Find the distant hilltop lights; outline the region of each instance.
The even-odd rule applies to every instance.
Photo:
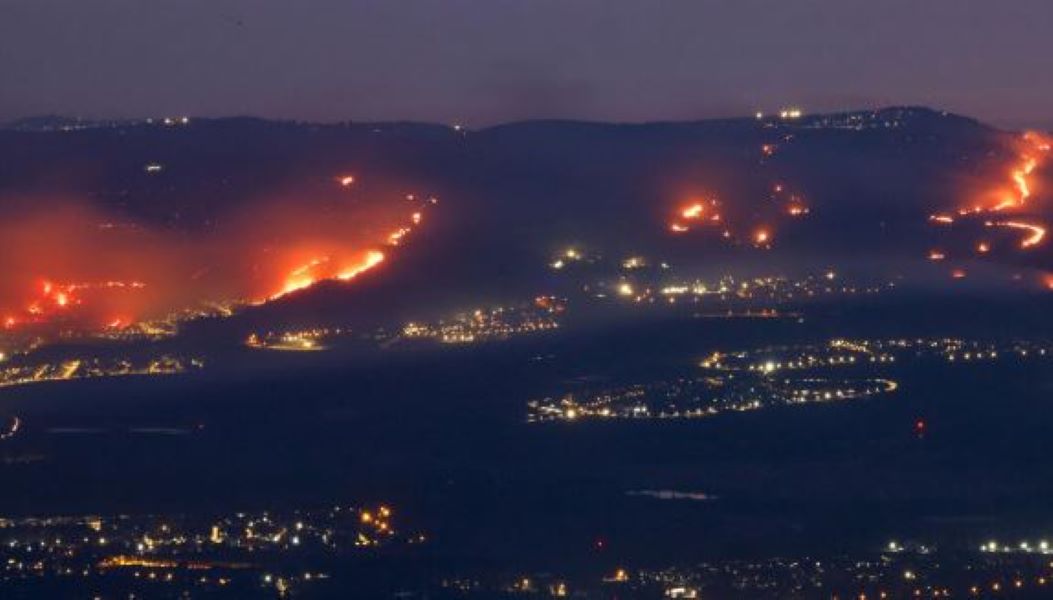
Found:
[[[146,124],[161,124],[166,126],[187,125],[190,123],[190,118],[186,116],[181,116],[179,117],[165,117],[156,119],[154,118],[146,118]]]
[[[784,107],[779,110],[777,114],[778,118],[784,120],[793,120],[802,118],[804,114],[803,110],[798,107]],[[757,111],[754,115],[757,120],[762,120],[766,117],[765,113],[761,111]]]

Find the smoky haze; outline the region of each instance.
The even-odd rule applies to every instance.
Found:
[[[355,203],[332,198],[283,198],[262,198],[249,210],[232,211],[215,230],[204,232],[177,231],[117,217],[80,199],[64,197],[22,199],[22,207],[10,213],[0,224],[0,267],[6,275],[0,290],[0,313],[8,330],[29,324],[44,325],[61,321],[86,330],[126,326],[137,321],[160,318],[176,312],[198,310],[210,304],[260,302],[299,289],[323,279],[351,279],[360,271],[377,266],[392,244],[391,234],[412,229],[414,209],[409,203]]]
[[[251,115],[324,121],[406,119],[480,125],[527,118],[563,117],[621,121],[688,119],[747,114],[794,103],[815,111],[889,104],[933,105],[1011,127],[1050,126],[1053,79],[1045,77],[1047,25],[1053,21],[1053,5],[1043,0],[964,0],[808,1],[798,2],[682,0],[655,3],[626,0],[535,1],[491,0],[320,0],[292,3],[282,0],[193,0],[143,3],[130,0],[11,0],[0,3],[0,120],[43,114],[95,117]]]

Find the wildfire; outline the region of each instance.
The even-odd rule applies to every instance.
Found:
[[[1003,227],[1025,231],[1029,233],[1020,243],[1021,249],[1027,249],[1037,245],[1042,242],[1046,234],[1046,228],[1035,224],[1019,221],[1000,221],[998,222],[987,222],[986,225],[994,227]]]
[[[335,262],[332,256],[327,255],[315,257],[291,270],[279,290],[267,296],[265,301],[273,301],[294,292],[305,289],[321,281],[331,279],[342,281],[347,281],[377,266],[385,260],[385,254],[379,250],[371,249],[350,263],[342,263],[339,268],[333,268]],[[385,240],[388,246],[399,246],[404,238],[412,231],[412,226],[403,226],[389,233]],[[410,221],[414,224],[421,223],[422,213],[418,211],[411,214]]]
[[[352,279],[362,273],[378,265],[385,260],[385,256],[382,252],[375,250],[370,250],[366,255],[362,262],[340,272],[336,277],[339,280],[346,281]]]
[[[700,203],[695,203],[682,210],[681,214],[684,219],[696,219],[701,217],[704,211],[704,205]]]
[[[112,222],[112,216],[93,206],[70,198],[42,198],[0,219],[0,271],[6,273],[0,289],[0,331],[33,328],[45,336],[62,331],[98,332],[135,326],[147,321],[194,315],[272,301],[325,280],[348,281],[376,267],[389,258],[387,248],[405,244],[414,230],[423,223],[425,210],[438,201],[431,197],[408,200],[409,206],[399,209],[390,203],[344,202],[342,188],[352,185],[352,175],[334,177],[334,191],[290,203],[286,194],[274,193],[274,201],[260,201],[247,210],[232,209],[223,215],[223,228],[201,232],[179,231],[137,223],[127,227],[101,226]]]
[[[958,216],[965,218],[991,213],[1007,213],[1024,209],[1035,192],[1030,177],[1041,166],[1050,150],[1050,143],[1045,137],[1033,132],[1027,132],[1022,136],[1017,161],[1009,170],[1009,181],[988,193],[986,198],[992,198],[993,202],[975,202],[968,206],[960,207],[957,211]],[[1003,227],[1025,231],[1028,235],[1018,244],[1021,249],[1028,250],[1042,243],[1045,239],[1046,227],[1042,224],[1017,219],[993,222],[988,220],[984,224],[989,227]],[[956,221],[948,215],[938,214],[930,216],[930,222],[949,225]],[[981,239],[976,247],[978,253],[984,254],[990,250],[989,244]]]

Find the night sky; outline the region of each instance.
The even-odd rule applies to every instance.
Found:
[[[894,104],[924,104],[971,115],[1006,127],[1053,127],[1053,73],[1049,70],[1053,0],[429,0],[0,0],[0,121],[41,114],[101,117],[250,115],[327,121],[407,119],[483,125],[524,118],[557,117],[636,121],[743,115],[794,103],[812,111]]]

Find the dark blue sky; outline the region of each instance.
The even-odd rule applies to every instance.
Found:
[[[812,111],[886,104],[926,104],[968,114],[1008,127],[1053,125],[1053,73],[1050,69],[1053,0],[55,0],[0,0],[0,120],[50,113],[97,117],[189,114],[207,116],[240,114],[318,120],[416,119],[479,125],[530,117],[568,117],[613,120],[683,119],[744,114],[794,103]]]

